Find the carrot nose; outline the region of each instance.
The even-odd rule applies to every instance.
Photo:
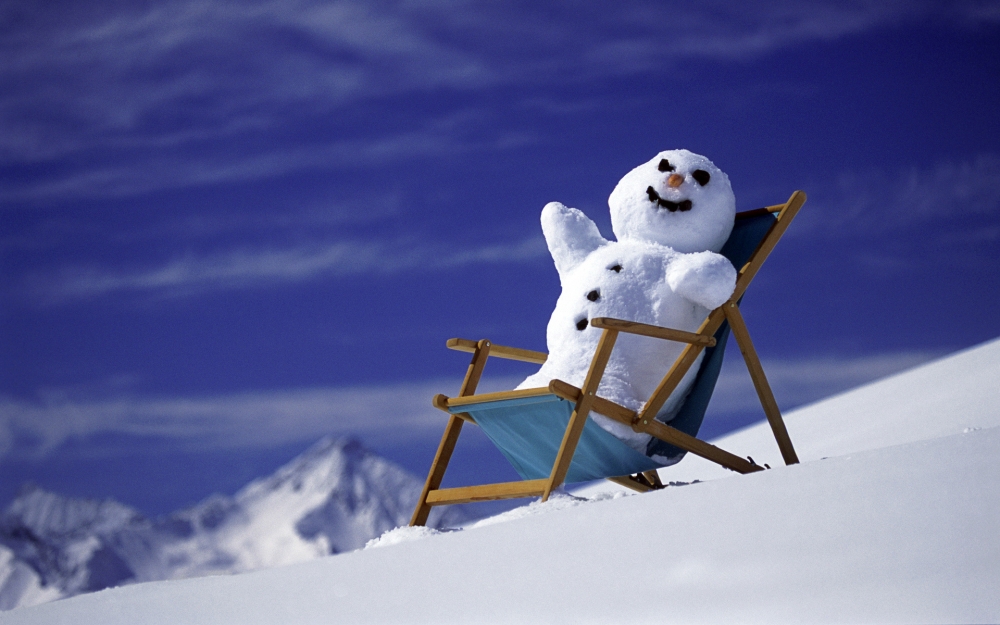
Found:
[[[680,175],[675,173],[670,175],[667,181],[668,186],[672,188],[676,188],[680,186],[684,181],[684,177]]]

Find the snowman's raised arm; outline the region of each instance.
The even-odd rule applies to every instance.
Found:
[[[588,256],[591,252],[608,243],[601,235],[595,223],[577,209],[567,207],[559,202],[551,202],[544,207],[541,214],[541,223],[544,237],[561,279]]]
[[[728,259],[721,255],[710,251],[680,254],[672,259],[666,270],[666,278],[672,290],[685,299],[710,310],[717,308],[727,301],[734,292],[737,274],[735,269]]]

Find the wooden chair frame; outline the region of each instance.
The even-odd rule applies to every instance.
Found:
[[[478,341],[454,338],[447,341],[448,348],[473,354],[458,396],[450,398],[439,394],[433,400],[434,405],[443,410],[486,401],[554,394],[575,404],[549,478],[441,489],[441,484],[464,423],[476,423],[468,413],[449,414],[449,419],[410,524],[424,525],[433,506],[512,498],[540,496],[544,501],[563,483],[588,416],[592,410],[691,453],[743,474],[764,470],[751,460],[742,458],[660,422],[654,418],[703,350],[716,344],[714,334],[727,320],[744,359],[785,464],[797,463],[798,459],[737,303],[805,201],[805,192],[795,191],[785,203],[738,214],[737,218],[755,215],[765,211],[775,214],[776,220],[746,264],[739,270],[734,293],[726,303],[711,312],[695,333],[610,318],[593,318],[590,325],[603,331],[582,388],[555,379],[547,387],[474,395],[489,356],[540,364],[545,363],[547,353],[497,345],[485,339]],[[618,336],[621,332],[686,343],[687,345],[645,405],[637,412],[595,395]],[[635,475],[608,477],[611,481],[641,491],[662,487],[655,470]]]

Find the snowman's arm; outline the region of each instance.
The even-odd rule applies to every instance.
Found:
[[[681,254],[672,259],[666,270],[667,281],[673,291],[685,299],[711,310],[725,303],[734,293],[737,275],[735,269],[728,259],[717,253],[707,251],[697,253]]]
[[[586,258],[591,252],[608,243],[601,235],[596,225],[580,211],[557,202],[551,202],[543,208],[541,216],[542,229],[549,250],[561,278]]]

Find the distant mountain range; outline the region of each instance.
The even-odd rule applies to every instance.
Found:
[[[355,440],[325,438],[268,477],[252,481],[232,497],[216,495],[188,509],[152,520],[114,500],[99,501],[69,498],[34,487],[27,487],[0,516],[0,611],[130,583],[240,572],[298,562],[357,549],[388,530],[408,523],[423,483],[410,473],[371,452]],[[430,527],[454,526],[467,520],[458,509],[437,508],[430,518]]]

